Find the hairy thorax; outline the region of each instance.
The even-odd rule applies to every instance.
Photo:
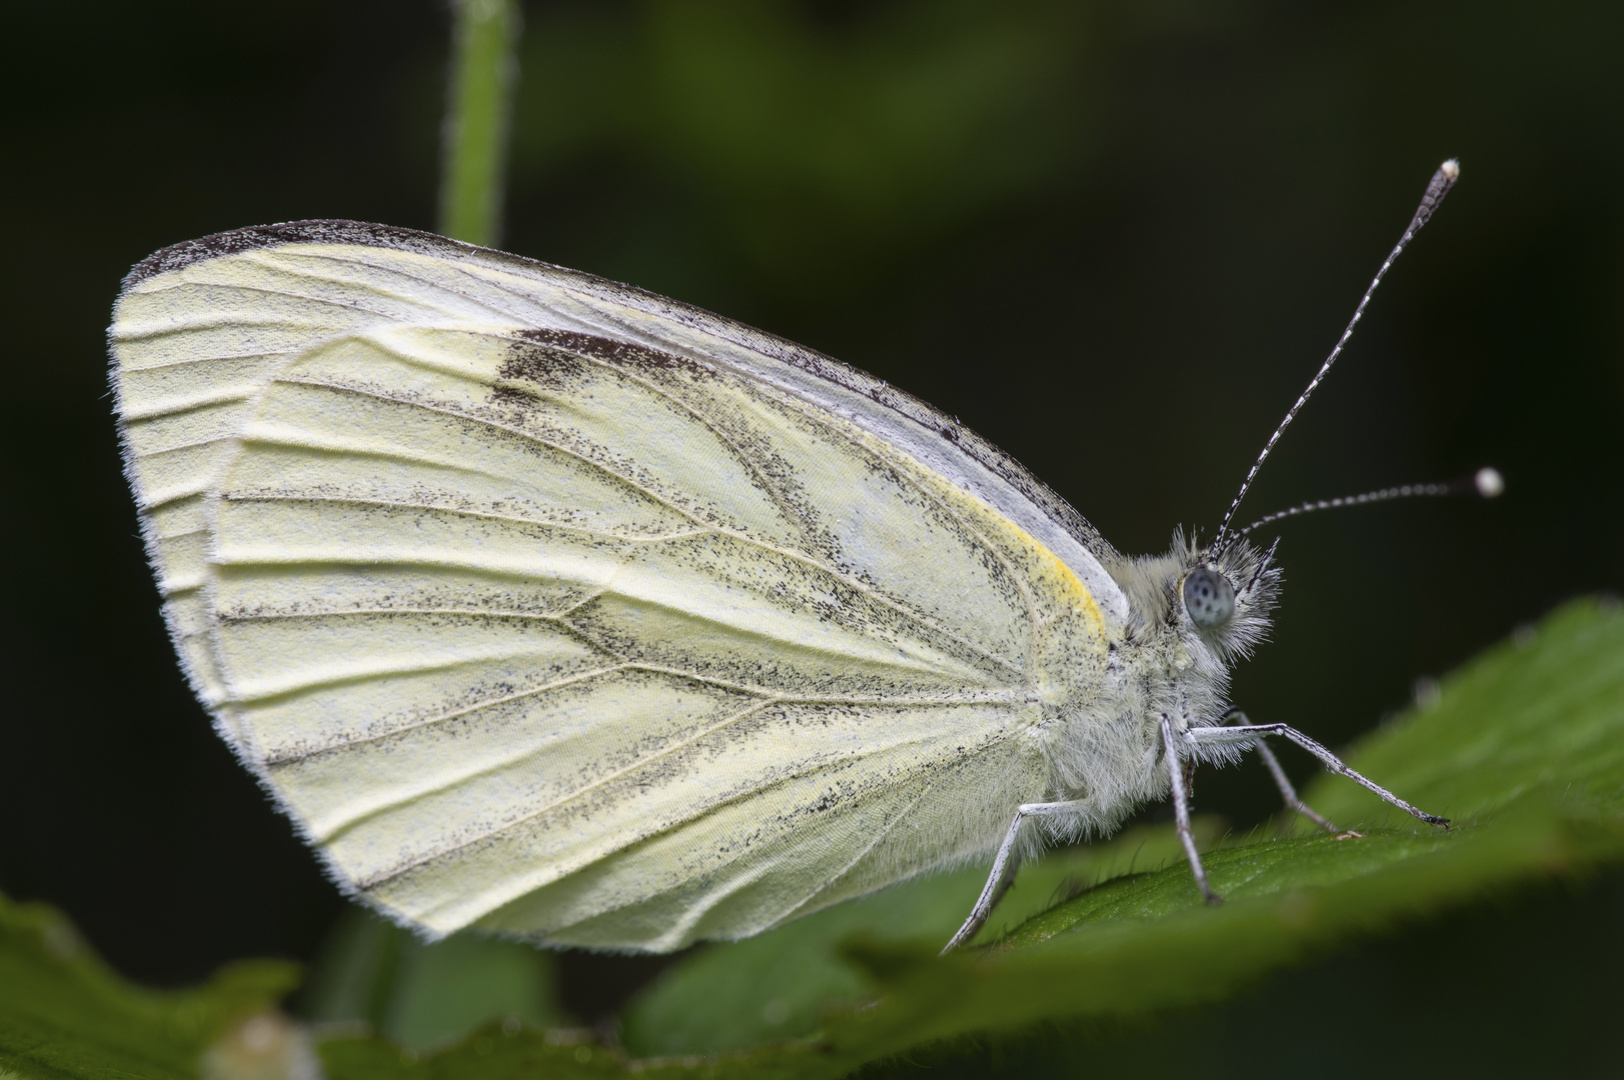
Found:
[[[1217,553],[1197,547],[1178,534],[1165,555],[1110,559],[1104,564],[1128,599],[1128,618],[1107,621],[1108,659],[1100,691],[1065,723],[1050,746],[1051,800],[1082,800],[1084,808],[1051,826],[1057,838],[1069,839],[1109,832],[1141,804],[1167,796],[1170,784],[1159,730],[1162,717],[1169,717],[1176,731],[1222,724],[1227,710],[1230,667],[1265,636],[1280,577],[1265,555],[1242,543]],[[1194,574],[1204,574],[1229,586],[1221,601],[1234,606],[1217,627],[1206,629],[1186,603],[1185,584]]]

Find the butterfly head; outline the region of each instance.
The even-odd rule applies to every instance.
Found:
[[[1122,560],[1112,571],[1129,599],[1128,639],[1173,657],[1186,657],[1195,668],[1222,683],[1225,670],[1266,638],[1282,575],[1273,560],[1274,548],[1262,551],[1242,540],[1203,547],[1178,531],[1165,555]],[[1187,664],[1174,664],[1180,670],[1188,670]]]
[[[1263,552],[1244,541],[1204,548],[1185,542],[1182,536],[1175,536],[1173,555],[1183,554],[1180,576],[1176,584],[1175,616],[1226,664],[1249,654],[1252,648],[1266,638],[1281,579],[1280,569],[1274,564],[1274,547]]]
[[[1107,565],[1127,599],[1127,613],[1116,648],[1124,678],[1121,688],[1123,709],[1139,719],[1137,747],[1149,752],[1152,766],[1160,751],[1159,721],[1165,715],[1181,726],[1219,725],[1228,709],[1228,687],[1232,666],[1266,638],[1281,582],[1281,571],[1274,565],[1272,548],[1264,552],[1243,540],[1201,545],[1179,530],[1165,554],[1124,558]]]

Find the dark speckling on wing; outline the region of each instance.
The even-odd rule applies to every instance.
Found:
[[[589,277],[416,234],[350,223],[303,223],[223,235],[161,253],[131,273],[112,333],[128,463],[181,655],[225,734],[348,886],[394,915],[444,933],[469,924],[597,947],[671,949],[699,937],[736,937],[990,846],[1018,803],[1049,791],[1053,742],[1106,677],[1103,617],[1123,601],[1097,557],[1110,549],[1051,493],[956,422],[837,362],[695,310]]]

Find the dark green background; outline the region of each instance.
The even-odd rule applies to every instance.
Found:
[[[1445,670],[1570,594],[1624,585],[1624,206],[1624,8],[1612,3],[885,2],[587,3],[527,3],[506,249],[638,284],[784,335],[858,365],[961,417],[1043,477],[1126,552],[1160,551],[1178,522],[1210,532],[1256,450],[1330,346],[1439,160],[1460,156],[1463,182],[1379,295],[1344,362],[1284,440],[1246,506],[1254,515],[1295,501],[1500,466],[1510,487],[1499,503],[1399,504],[1303,520],[1282,530],[1287,585],[1273,643],[1237,672],[1235,700],[1259,721],[1289,721],[1337,745],[1406,700],[1414,679]],[[8,12],[2,87],[4,438],[8,701],[0,729],[0,891],[59,903],[118,968],[153,983],[192,981],[233,956],[310,956],[341,905],[336,893],[211,731],[174,666],[119,468],[105,380],[104,329],[121,274],[151,250],[210,232],[290,218],[347,217],[432,229],[448,15],[436,2],[19,4]],[[1273,808],[1268,781],[1256,767],[1201,775],[1198,806],[1246,825]],[[605,972],[634,970],[581,956],[566,963],[566,997],[589,1011]]]

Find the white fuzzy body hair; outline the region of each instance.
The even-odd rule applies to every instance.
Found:
[[[1089,706],[1052,730],[1045,747],[1050,769],[1049,801],[1083,801],[1076,813],[1043,818],[1043,828],[1054,841],[1065,842],[1111,833],[1140,805],[1169,796],[1171,783],[1159,726],[1164,714],[1172,720],[1175,732],[1222,724],[1228,708],[1229,667],[1265,638],[1281,577],[1270,556],[1240,542],[1220,551],[1196,547],[1178,531],[1166,555],[1105,559],[1104,564],[1129,601],[1127,620],[1106,619],[1109,655],[1104,685]],[[1201,630],[1190,617],[1183,600],[1182,585],[1189,572],[1203,567],[1228,579],[1235,591],[1234,615],[1217,629]],[[1199,759],[1221,765],[1237,759],[1241,750],[1231,745],[1202,744]],[[1029,830],[1025,838],[1030,852],[1042,841],[1037,830]]]

